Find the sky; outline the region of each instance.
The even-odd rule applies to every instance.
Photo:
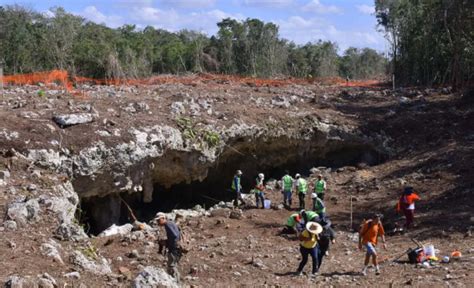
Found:
[[[248,18],[257,18],[266,22],[272,22],[278,25],[281,37],[299,44],[318,41],[319,39],[337,42],[341,52],[351,46],[360,48],[369,47],[385,53],[388,49],[387,43],[382,34],[377,32],[376,21],[374,14],[374,0],[81,0],[46,1],[42,0],[0,0],[0,5],[6,5],[17,4],[28,7],[40,12],[47,13],[51,7],[60,6],[65,8],[68,12],[82,16],[87,19],[114,28],[127,24],[134,24],[139,28],[151,26],[177,32],[182,29],[196,30],[211,35],[217,32],[216,22],[228,17],[240,20]]]

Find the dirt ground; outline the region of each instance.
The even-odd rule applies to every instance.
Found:
[[[180,224],[188,230],[193,241],[193,249],[181,259],[180,267],[184,287],[346,287],[350,286],[373,287],[471,287],[474,277],[474,239],[471,233],[474,222],[474,176],[474,107],[462,99],[459,93],[442,93],[437,90],[410,89],[393,94],[382,88],[327,88],[310,86],[316,100],[309,109],[323,117],[343,117],[345,122],[357,125],[361,131],[385,133],[390,139],[389,146],[393,148],[387,160],[376,166],[361,165],[334,169],[321,168],[328,184],[326,196],[327,211],[337,233],[336,244],[332,245],[317,277],[293,276],[300,259],[298,240],[280,236],[279,232],[292,212],[286,209],[256,209],[252,207],[254,200],[250,198],[241,220],[224,217],[209,217],[191,218]],[[77,270],[65,256],[63,265],[40,254],[39,246],[50,237],[57,220],[45,211],[41,222],[20,228],[16,231],[1,230],[0,253],[3,259],[0,265],[0,280],[12,275],[39,275],[46,272],[57,280],[57,287],[130,287],[132,281],[144,266],[166,267],[166,257],[157,253],[156,238],[148,235],[143,239],[136,240],[125,237],[92,238],[89,242],[65,242],[63,256],[69,251],[91,247],[111,262],[112,274],[101,276],[81,271],[81,279],[68,279],[63,274]],[[369,213],[380,212],[386,216],[383,222],[388,232],[404,219],[393,210],[403,186],[410,184],[423,199],[417,203],[416,228],[405,233],[387,236],[387,251],[378,246],[379,255],[383,260],[381,276],[376,276],[372,268],[366,277],[360,274],[363,264],[364,252],[358,250],[354,230]],[[407,255],[394,262],[396,257],[415,245],[410,238],[434,245],[441,257],[459,249],[463,255],[462,259],[445,264],[438,263],[429,268],[407,264]],[[10,112],[0,111],[3,123],[1,128],[10,129],[24,125],[20,133],[30,133],[29,142],[19,141],[12,145],[19,151],[42,145],[50,131],[31,122],[49,119],[51,111],[34,120],[10,117]],[[272,97],[276,88],[239,87],[231,89],[216,84],[216,94],[226,93],[230,96],[215,104],[230,123],[238,111],[225,108],[232,97],[245,94],[250,89],[259,89],[260,97]],[[78,149],[88,144],[91,129],[77,126],[69,130],[65,141]],[[146,124],[148,118],[167,113],[164,108],[171,102],[172,93],[156,90],[160,94],[170,93],[160,105],[151,106],[152,113],[139,119]],[[124,107],[135,100],[130,95],[118,104],[106,99],[95,104],[95,108],[107,111],[107,107]],[[109,110],[100,117],[115,119],[117,127],[136,118],[132,115],[124,113],[121,117],[113,117],[114,112]],[[23,194],[29,193],[22,188],[29,183],[27,177],[16,177],[11,184]],[[2,187],[1,212],[4,214],[6,202],[16,197]],[[282,201],[281,192],[268,190],[265,195],[276,205]],[[2,142],[2,166],[8,166],[7,153],[12,142]],[[262,113],[268,117],[279,117],[280,111],[267,110]],[[207,89],[198,85],[187,89],[209,93]],[[66,101],[62,101],[57,109],[70,110]],[[27,171],[28,167],[18,162],[15,169]],[[252,110],[241,113],[241,118],[251,117]],[[353,224],[350,223],[351,197],[353,206]],[[293,210],[296,211],[297,196],[293,195]],[[163,115],[163,121],[173,122],[171,118]],[[41,181],[45,182],[48,175],[45,171]],[[309,274],[311,262],[304,268]],[[129,256],[134,249],[139,256]],[[329,94],[326,100],[320,97],[324,93]],[[103,124],[95,122],[96,130]],[[307,205],[311,202],[308,194]]]

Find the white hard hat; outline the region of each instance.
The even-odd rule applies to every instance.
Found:
[[[164,218],[166,219],[166,214],[162,212],[158,212],[155,217],[159,220],[159,219]]]
[[[237,170],[236,173],[238,175],[242,175],[242,171],[241,170]]]
[[[295,178],[299,178],[301,176],[298,172],[295,176]]]
[[[259,173],[258,176],[260,179],[264,179],[264,174],[263,173]]]
[[[312,193],[311,196],[312,199],[317,198],[317,194],[316,193]]]

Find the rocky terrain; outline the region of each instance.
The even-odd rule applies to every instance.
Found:
[[[55,87],[32,86],[6,87],[0,102],[0,209],[2,213],[0,250],[4,260],[0,265],[0,279],[9,287],[125,287],[190,286],[194,287],[249,286],[291,287],[319,286],[426,286],[467,287],[473,279],[474,241],[470,233],[474,223],[472,195],[474,116],[468,93],[453,93],[448,89],[399,89],[323,86],[312,84],[261,85],[216,81],[135,86],[79,86],[73,94]],[[337,232],[337,239],[317,278],[292,275],[299,261],[298,241],[277,235],[290,212],[280,206],[281,195],[274,180],[267,182],[266,197],[272,201],[272,209],[254,209],[254,199],[249,194],[242,210],[230,210],[230,181],[236,169],[244,170],[243,187],[248,192],[255,175],[261,171],[270,179],[279,179],[285,169],[311,178],[322,172],[329,184],[328,211]],[[393,210],[400,192],[406,184],[412,185],[422,198],[417,211],[417,229],[388,237],[389,250],[381,252],[384,260],[382,276],[360,276],[363,253],[358,251],[354,230],[368,213],[379,211],[386,215],[384,222],[389,231],[402,220]],[[158,211],[169,212],[170,219],[180,214],[180,224],[192,240],[193,248],[182,260],[180,268],[183,280],[179,285],[165,271],[166,257],[158,254],[157,240],[164,234],[151,220]],[[464,254],[460,260],[427,268],[392,260],[414,245],[410,238],[433,244],[444,257],[457,249]],[[351,198],[354,214],[350,223]]]

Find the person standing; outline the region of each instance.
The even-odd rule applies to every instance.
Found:
[[[290,176],[288,171],[285,171],[285,175],[282,178],[282,186],[283,200],[283,204],[289,208],[291,208],[292,202],[292,191],[294,179]]]
[[[323,257],[328,254],[330,243],[335,244],[335,233],[331,226],[331,222],[327,218],[323,218],[320,223],[323,228],[323,231],[317,236],[319,236],[318,243],[319,247],[318,252],[319,252],[318,257],[318,269],[319,269],[322,263]]]
[[[324,200],[324,197],[326,189],[326,182],[323,178],[323,174],[319,174],[317,179],[314,184],[314,188],[315,192],[317,195],[321,200]]]
[[[326,208],[324,202],[318,197],[316,193],[312,193],[311,196],[311,197],[313,200],[312,210],[318,214],[320,218],[324,219],[326,215]]]
[[[178,227],[175,223],[171,221],[166,219],[166,215],[161,212],[157,214],[158,226],[164,227],[167,237],[165,241],[165,245],[168,251],[168,259],[167,263],[168,273],[172,276],[179,282],[180,278],[178,267],[179,262],[182,255],[181,249],[178,244],[181,239],[181,235],[180,231]]]
[[[264,179],[264,175],[263,173],[259,173],[257,178],[256,179],[255,193],[256,203],[256,208],[258,209],[259,204],[259,200],[261,201],[262,209],[264,208],[264,192],[265,188],[263,183]]]
[[[308,256],[311,256],[312,260],[312,277],[316,276],[318,271],[318,234],[322,232],[322,226],[315,222],[308,222],[305,227],[306,229],[301,233],[299,237],[300,243],[300,251],[302,258],[295,275],[302,275],[303,270],[308,260]]]
[[[241,194],[242,190],[241,181],[242,172],[241,170],[237,170],[233,178],[232,182],[231,189],[234,194],[234,207],[238,207],[239,206],[239,202],[238,201],[244,202]]]
[[[296,189],[298,194],[299,202],[299,209],[305,209],[305,199],[308,188],[308,185],[306,180],[302,178],[300,174],[296,174],[295,176],[296,182]]]
[[[384,249],[386,249],[384,230],[381,221],[382,216],[379,214],[375,214],[371,219],[364,222],[359,232],[359,249],[362,250],[363,245],[366,249],[366,252],[364,266],[362,273],[365,276],[367,273],[367,269],[371,258],[372,258],[372,262],[375,267],[376,271],[376,275],[380,275],[380,271],[377,260],[377,253],[375,247],[377,243],[378,237],[381,237],[383,244]]]
[[[405,187],[404,191],[397,204],[396,208],[397,212],[403,211],[404,214],[406,219],[405,228],[408,229],[414,224],[414,222],[415,202],[420,200],[421,198],[413,191],[413,187],[408,186],[410,187]]]

